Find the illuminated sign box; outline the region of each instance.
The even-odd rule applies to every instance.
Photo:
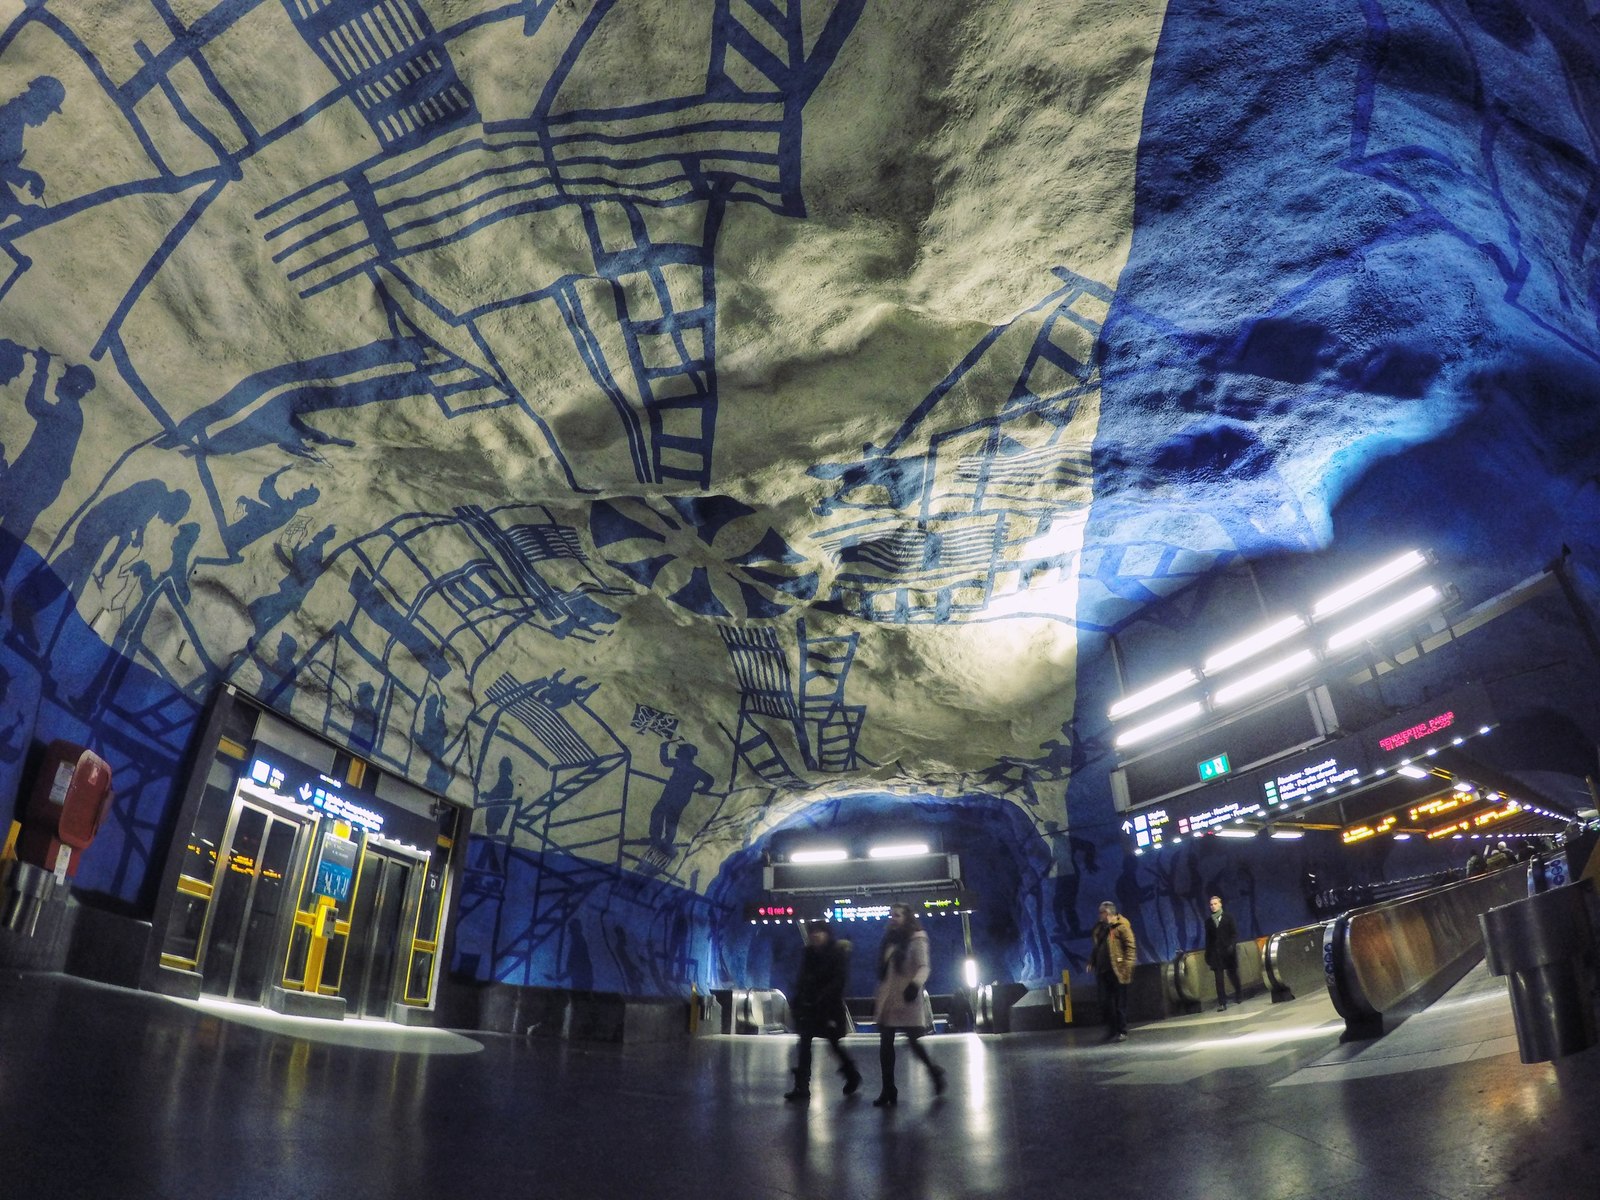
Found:
[[[1243,773],[1325,741],[1336,722],[1327,689],[1319,687],[1287,696],[1205,729],[1174,735],[1174,739],[1161,746],[1126,759],[1112,772],[1113,797],[1120,812],[1134,810],[1145,805],[1172,801],[1177,796],[1227,787]],[[1202,802],[1207,806],[1213,802],[1209,797]]]
[[[1189,837],[1196,837],[1261,818],[1264,812],[1264,804],[1257,802],[1230,801],[1189,811],[1174,811],[1166,806],[1142,810],[1125,818],[1121,826],[1122,830],[1138,850],[1161,848]]]
[[[746,919],[754,923],[798,923],[815,920],[838,922],[888,920],[893,905],[906,904],[921,919],[957,915],[977,911],[973,894],[962,890],[929,891],[851,896],[842,893],[772,897],[746,907]]]
[[[1457,687],[1435,701],[1412,708],[1369,729],[1362,736],[1373,764],[1390,765],[1423,756],[1430,751],[1476,735],[1497,722],[1486,690],[1479,683]]]
[[[373,808],[345,797],[340,781],[316,772],[313,778],[303,778],[291,781],[289,775],[295,765],[300,767],[299,775],[311,770],[300,764],[286,766],[257,756],[252,762],[248,773],[251,780],[263,788],[371,832],[381,832],[384,825],[384,816]]]
[[[1321,798],[1324,793],[1353,783],[1368,771],[1368,765],[1360,743],[1349,738],[1327,744],[1271,769],[1260,782],[1262,797],[1269,808],[1284,808]]]
[[[959,880],[959,857],[945,852],[896,858],[855,858],[832,862],[809,863],[779,862],[766,867],[764,873],[766,890],[774,892],[836,892],[843,894],[853,890],[901,887],[912,889]]]

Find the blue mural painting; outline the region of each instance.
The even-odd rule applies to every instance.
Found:
[[[471,12],[442,27],[415,0],[291,1],[182,13],[160,6],[129,44],[71,12],[29,5],[0,32],[0,47],[55,65],[0,98],[0,305],[19,294],[51,229],[95,230],[102,215],[141,197],[165,217],[130,277],[101,283],[98,335],[77,362],[13,336],[0,339],[0,384],[19,405],[3,426],[3,755],[11,783],[29,739],[68,736],[113,743],[124,837],[119,866],[86,870],[83,883],[128,897],[140,890],[152,832],[172,806],[173,773],[203,698],[230,679],[332,739],[437,791],[471,780],[483,799],[480,874],[512,880],[522,932],[495,953],[533,971],[528,923],[555,922],[564,978],[651,988],[692,976],[685,963],[647,965],[643,925],[603,929],[545,891],[601,862],[613,889],[627,870],[658,876],[683,852],[692,798],[714,798],[712,778],[673,731],[645,722],[662,744],[619,803],[583,800],[630,773],[630,753],[588,707],[596,686],[570,671],[527,680],[503,655],[514,633],[593,643],[619,620],[607,598],[639,575],[623,547],[591,564],[578,531],[540,508],[358,516],[338,498],[338,454],[360,450],[368,412],[429,402],[446,421],[520,410],[567,488],[584,492],[614,474],[610,464],[578,459],[522,379],[523,346],[505,339],[522,309],[568,332],[568,355],[611,409],[635,484],[709,486],[717,415],[715,245],[730,205],[757,205],[787,219],[802,219],[802,111],[862,12],[862,0],[820,6],[706,5],[701,91],[650,93],[650,73],[612,107],[569,103],[593,75],[590,46],[636,16],[613,0],[574,6],[534,1]],[[157,300],[200,259],[219,221],[254,230],[287,291],[255,298],[278,313],[354,290],[377,303],[385,336],[255,364],[235,379],[205,370],[177,386],[149,348]],[[718,553],[723,572],[687,568],[677,601],[706,614],[726,592],[734,612],[772,616],[811,594],[799,558],[769,529]],[[440,285],[440,263],[501,252],[530,233],[587,247],[584,259],[539,278],[514,270],[465,304]],[[473,93],[489,30],[555,66],[529,82],[517,111]],[[669,498],[659,506],[616,498],[609,505],[632,520],[686,520],[707,544],[751,510]],[[319,94],[270,93],[241,71],[264,26],[277,26],[278,73],[326,80]],[[85,129],[113,173],[63,175],[37,136]],[[284,194],[264,195],[273,174],[257,167],[286,150],[337,169]],[[106,389],[135,397],[148,427],[99,425],[91,451],[81,432]],[[346,105],[371,132],[370,153],[342,167],[324,133]],[[242,594],[241,622],[206,619],[194,579],[217,578]],[[527,861],[549,857],[573,863],[522,895]]]
[[[1024,313],[990,332],[928,393],[883,445],[867,445],[859,461],[816,464],[810,473],[838,486],[817,508],[823,520],[813,537],[837,565],[833,586],[818,607],[879,623],[947,623],[1039,612],[1065,619],[1072,617],[1028,596],[1057,588],[1077,570],[1083,520],[1091,500],[1091,447],[1099,406],[1098,336],[1112,297],[1110,288],[1058,267],[1058,287]],[[947,403],[975,372],[996,369],[991,362],[1019,362],[1005,400],[990,414],[971,421],[962,406]]]
[[[831,792],[875,770],[863,681],[874,635],[1029,618],[1080,635],[1081,713],[1103,710],[1110,682],[1095,639],[1229,562],[1327,546],[1341,501],[1390,454],[1471,427],[1475,412],[1507,401],[1555,427],[1600,374],[1595,87],[1578,0],[1524,8],[1478,0],[1173,1],[1166,6],[1136,153],[1128,265],[1099,279],[1052,258],[1004,266],[1031,298],[898,382],[903,407],[784,486],[811,508],[801,529],[758,504],[727,455],[728,230],[743,218],[769,237],[809,229],[807,109],[875,12],[862,0],[715,0],[670,8],[606,0],[432,6],[415,0],[230,0],[210,6],[130,5],[119,22],[69,5],[20,5],[1,32],[0,147],[0,804],[16,792],[31,744],[59,736],[90,742],[113,763],[119,801],[79,884],[146,908],[196,714],[223,681],[423,788],[476,804],[461,905],[459,960],[479,980],[668,992],[747,975],[762,950],[718,940],[772,831],[847,819]],[[1094,902],[1124,901],[1153,954],[1187,944],[1212,886],[1256,929],[1287,914],[1265,902],[1313,865],[1196,848],[1153,864],[1120,855],[1104,781],[1104,731],[1091,715],[888,801],[1024,847],[985,876],[1017,898],[990,932],[1004,971],[1034,979],[1079,964]],[[608,680],[606,653],[625,630],[664,656],[679,633],[719,677],[697,692]],[[629,50],[671,28],[670,63]],[[1430,93],[1474,120],[1431,119]],[[918,200],[883,184],[919,227]]]

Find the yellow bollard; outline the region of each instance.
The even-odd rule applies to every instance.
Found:
[[[1072,1024],[1072,1001],[1071,996],[1070,973],[1066,968],[1061,971],[1062,985],[1062,1008],[1065,1024]]]
[[[305,992],[319,994],[328,944],[332,935],[334,923],[335,901],[329,896],[318,896],[302,987]]]

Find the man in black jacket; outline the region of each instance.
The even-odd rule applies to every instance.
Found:
[[[1223,904],[1220,896],[1212,895],[1209,902],[1210,912],[1206,924],[1205,962],[1214,972],[1218,1011],[1224,1011],[1227,1006],[1224,990],[1224,973],[1228,976],[1232,984],[1235,1004],[1242,1003],[1242,992],[1237,960],[1237,928],[1234,918],[1223,910]]]
[[[790,1008],[800,1037],[794,1087],[783,1097],[788,1101],[803,1101],[809,1098],[813,1038],[824,1038],[841,1064],[841,1072],[846,1078],[843,1093],[851,1096],[859,1087],[863,1077],[840,1042],[848,1029],[848,1019],[844,1000],[851,946],[848,941],[835,940],[828,922],[814,921],[807,924],[807,942]]]

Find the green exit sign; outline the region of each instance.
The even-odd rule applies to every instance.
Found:
[[[1197,764],[1199,777],[1202,782],[1214,779],[1229,773],[1231,769],[1227,755],[1223,754]]]

